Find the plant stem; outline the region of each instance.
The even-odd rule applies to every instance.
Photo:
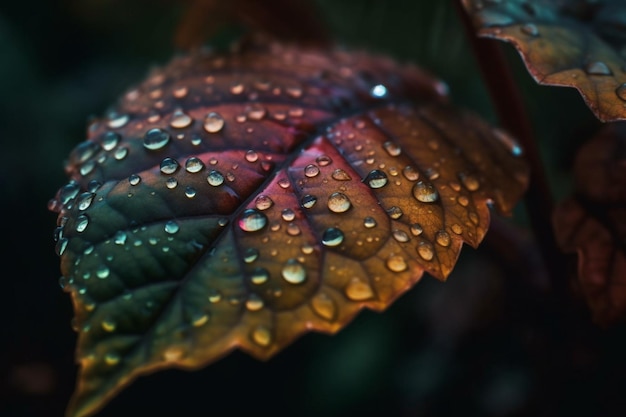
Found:
[[[502,49],[501,41],[481,38],[477,35],[473,24],[460,0],[452,0],[456,7],[471,46],[483,79],[488,89],[498,119],[503,128],[513,135],[521,144],[530,167],[530,184],[524,198],[526,209],[537,243],[540,247],[543,259],[552,282],[552,288],[555,294],[565,296],[568,291],[568,285],[563,273],[562,263],[563,255],[557,246],[553,232],[551,218],[553,210],[553,199],[542,160],[533,131],[531,122],[526,110],[523,99]]]

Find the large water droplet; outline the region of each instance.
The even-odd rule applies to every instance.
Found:
[[[374,296],[373,290],[370,284],[356,277],[354,277],[349,281],[344,290],[347,297],[354,301],[361,301],[365,300],[370,299]]]
[[[318,293],[312,298],[311,302],[311,306],[315,313],[324,319],[331,321],[335,319],[337,312],[337,307],[333,299],[325,293]]]
[[[71,181],[59,190],[59,198],[62,204],[66,204],[72,199],[76,197],[80,190],[80,186],[78,182]]]
[[[313,207],[316,203],[318,199],[314,196],[310,195],[307,194],[301,198],[301,203],[302,207],[309,209]]]
[[[78,209],[82,211],[88,209],[91,205],[95,197],[95,193],[86,192],[79,195],[77,201]]]
[[[258,285],[262,284],[268,281],[269,277],[269,272],[264,268],[255,268],[252,272],[252,273],[250,277],[251,282]]]
[[[388,177],[383,171],[379,170],[373,170],[368,173],[363,182],[367,183],[370,187],[374,189],[381,188],[388,183]]]
[[[289,222],[293,221],[295,218],[295,212],[291,209],[287,208],[287,209],[282,210],[281,215],[282,219]]]
[[[410,166],[405,166],[403,169],[403,174],[407,180],[411,181],[415,181],[419,179],[419,173],[414,167]]]
[[[386,263],[387,268],[393,272],[402,272],[406,270],[408,266],[405,259],[401,256],[392,254],[387,258]]]
[[[441,246],[446,247],[450,245],[451,241],[450,235],[445,231],[441,230],[436,233],[435,237],[435,241]]]
[[[417,223],[413,223],[410,227],[410,229],[411,233],[415,236],[418,236],[422,234],[423,233],[423,229],[421,225]]]
[[[341,181],[347,181],[352,180],[350,176],[347,172],[342,169],[335,169],[331,175],[334,180]]]
[[[203,163],[199,158],[195,157],[191,157],[189,158],[188,158],[185,164],[185,168],[187,172],[193,173],[197,173],[198,172],[204,168],[204,164]]]
[[[173,234],[177,233],[180,229],[178,223],[172,220],[168,221],[167,221],[164,227],[165,232],[169,234]]]
[[[590,75],[606,75],[604,76],[612,75],[612,71],[610,69],[607,64],[601,61],[593,61],[585,64],[584,68],[586,73]]]
[[[250,295],[246,301],[246,308],[250,311],[257,311],[262,309],[264,305],[263,301],[258,295],[254,294],[250,294]]]
[[[430,183],[425,183],[422,181],[418,181],[413,187],[413,194],[416,199],[421,202],[431,203],[437,200],[439,196],[438,192],[434,186]]]
[[[209,112],[206,116],[204,120],[203,126],[205,130],[209,133],[216,133],[222,130],[224,126],[225,122],[222,116],[218,113],[214,112]]]
[[[191,125],[194,120],[182,110],[178,109],[173,112],[172,117],[170,121],[170,126],[173,128],[180,129],[185,128]]]
[[[224,183],[225,178],[224,177],[219,171],[211,170],[213,171],[210,171],[207,177],[207,182],[212,186],[218,186]]]
[[[115,132],[108,132],[103,135],[102,142],[102,146],[105,151],[110,151],[116,147],[119,142],[120,138],[121,138],[119,134]]]
[[[328,156],[326,155],[322,155],[316,158],[316,160],[317,164],[322,167],[326,166],[332,163],[332,159]]]
[[[338,192],[334,192],[336,193],[331,194],[328,200],[328,207],[332,212],[337,213],[341,213],[345,212],[350,209],[351,205],[350,199],[345,194]]]
[[[252,341],[257,344],[263,347],[266,347],[270,345],[272,341],[272,336],[270,331],[266,326],[259,325],[252,330],[251,337]]]
[[[317,166],[313,164],[309,164],[304,168],[304,172],[305,176],[311,178],[317,176],[320,172],[319,168]]]
[[[263,211],[268,209],[272,207],[273,203],[273,201],[269,196],[265,195],[260,195],[256,198],[255,203],[255,205],[257,209]]]
[[[386,210],[387,213],[389,217],[395,220],[400,219],[398,218],[402,217],[403,213],[402,209],[396,206],[392,206],[392,207]]]
[[[257,152],[253,150],[248,150],[245,155],[246,162],[247,161],[252,163],[255,162],[259,159],[259,156]]]
[[[114,113],[109,116],[108,125],[109,128],[116,129],[120,128],[126,125],[130,119],[128,115],[124,114],[120,115]]]
[[[393,230],[392,234],[395,240],[402,243],[408,242],[410,239],[407,233],[401,230],[396,230]]]
[[[255,209],[246,209],[242,214],[238,222],[240,228],[244,231],[249,232],[253,232],[258,231],[264,228],[267,224],[268,220],[266,216],[262,213]]]
[[[89,218],[86,214],[82,214],[77,217],[76,222],[76,231],[80,233],[84,231],[87,227],[89,222]]]
[[[169,157],[166,157],[161,161],[160,166],[160,170],[163,174],[167,174],[167,175],[175,173],[179,167],[179,166],[178,162],[174,159]]]
[[[147,131],[144,137],[143,143],[144,147],[150,150],[158,150],[162,148],[167,145],[171,138],[170,133],[166,131],[158,128],[154,128]]]
[[[130,185],[134,186],[138,185],[141,181],[141,177],[139,175],[135,174],[131,174],[128,179]]]
[[[428,242],[420,242],[417,247],[417,251],[420,257],[425,260],[428,261],[432,260],[434,256],[434,250],[432,245]]]
[[[284,279],[288,282],[292,284],[299,284],[304,282],[306,278],[306,271],[304,267],[298,260],[294,258],[289,258],[286,262],[282,269],[281,274]]]
[[[344,238],[344,234],[341,230],[337,228],[332,227],[325,230],[322,236],[322,243],[326,246],[330,247],[334,247],[339,245],[343,242]]]

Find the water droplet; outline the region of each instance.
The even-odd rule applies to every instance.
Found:
[[[118,245],[124,245],[127,239],[127,235],[125,232],[120,230],[121,231],[116,232],[116,233],[113,238],[113,242]]]
[[[257,344],[263,347],[266,347],[270,345],[272,341],[272,336],[270,331],[266,326],[259,325],[252,330],[251,337],[252,341]]]
[[[59,239],[55,246],[55,251],[58,256],[61,256],[65,251],[69,242],[67,238],[62,238],[60,239]]]
[[[408,267],[406,261],[402,256],[398,255],[391,254],[386,260],[386,264],[387,268],[393,272],[401,272],[405,271]]]
[[[313,207],[316,203],[318,199],[314,196],[310,195],[307,194],[301,198],[301,203],[302,207],[309,209]]]
[[[414,236],[418,236],[422,234],[423,233],[423,229],[421,225],[417,223],[415,223],[410,226],[410,230],[411,232]]]
[[[369,217],[364,218],[364,227],[368,228],[368,229],[376,227],[377,223],[375,219],[371,217],[367,216]]]
[[[187,96],[188,92],[189,91],[187,87],[183,86],[176,88],[173,92],[173,96],[176,98],[181,99]]]
[[[186,197],[191,198],[195,197],[197,193],[196,189],[190,186],[187,186],[185,189],[185,193]]]
[[[204,313],[195,313],[191,318],[191,322],[194,327],[200,327],[207,323],[209,321],[209,317],[208,314]]]
[[[383,85],[381,84],[377,84],[371,88],[370,93],[373,97],[378,98],[382,98],[386,96],[387,94],[387,88]]]
[[[456,223],[451,226],[451,229],[455,234],[460,235],[463,231],[462,227],[458,224],[457,225]]]
[[[180,229],[178,223],[172,220],[168,220],[170,221],[167,221],[164,227],[165,232],[169,234],[173,234],[177,233]]]
[[[106,331],[107,332],[111,332],[115,331],[116,327],[116,323],[111,319],[106,319],[102,321],[101,324],[102,329]]]
[[[187,172],[193,173],[197,173],[198,172],[204,168],[204,164],[203,163],[199,158],[195,157],[191,157],[189,158],[188,158],[185,164],[185,168]]]
[[[209,133],[216,133],[222,130],[224,126],[225,122],[222,116],[218,113],[214,112],[209,112],[206,116],[204,120],[203,126],[205,130]]]
[[[267,224],[268,220],[266,216],[262,213],[255,209],[246,209],[241,216],[238,222],[239,227],[244,231],[249,232],[253,232],[258,231],[264,228]]]
[[[460,205],[464,207],[468,206],[469,202],[469,198],[463,195],[461,195],[457,197],[457,201],[459,204]]]
[[[606,75],[604,76],[612,75],[612,72],[608,66],[604,62],[600,61],[593,61],[585,64],[584,70],[587,74],[592,75]]]
[[[493,130],[496,137],[511,153],[512,155],[517,156],[521,156],[523,152],[522,148],[518,143],[511,135],[504,131],[497,128]],[[626,94],[625,97],[626,100]]]
[[[350,209],[351,205],[350,199],[344,194],[339,192],[334,192],[336,193],[331,194],[329,198],[327,203],[329,210],[335,213],[341,213],[345,212]]]
[[[266,195],[260,195],[256,198],[255,205],[258,210],[259,210],[263,211],[269,209],[274,204],[270,197]]]
[[[221,294],[218,290],[214,289],[210,289],[208,292],[208,300],[213,304],[218,302],[222,299],[222,295]]]
[[[171,361],[176,361],[180,359],[184,356],[185,353],[183,349],[179,347],[170,347],[163,352],[163,357],[164,361],[173,362]]]
[[[128,148],[124,147],[121,147],[116,150],[114,154],[114,158],[117,160],[123,160],[128,154]]]
[[[354,301],[361,301],[371,299],[374,295],[373,289],[371,288],[370,284],[354,276],[348,283],[345,288],[345,293],[348,298]]]
[[[173,112],[170,122],[170,126],[173,128],[180,129],[185,128],[191,125],[194,120],[182,110],[178,109]]]
[[[289,222],[293,221],[295,218],[295,212],[291,209],[287,208],[287,209],[282,210],[281,215],[282,219]]]
[[[445,231],[441,230],[436,233],[435,237],[435,241],[440,245],[444,247],[446,247],[450,245],[451,241],[450,235]]]
[[[166,157],[161,161],[160,166],[160,170],[163,174],[167,174],[167,175],[175,173],[179,167],[179,166],[178,162],[174,159],[170,157]]]
[[[290,182],[288,178],[282,178],[278,180],[278,184],[281,188],[285,189],[289,188],[290,184]]]
[[[437,190],[432,184],[428,183],[424,183],[423,181],[418,181],[413,187],[412,191],[414,196],[418,201],[423,202],[429,203],[434,202],[438,199],[439,195]]]
[[[246,301],[246,308],[251,311],[257,311],[262,309],[264,305],[263,301],[259,296],[255,294],[251,294]]]
[[[158,128],[154,128],[147,131],[144,137],[143,143],[144,147],[150,150],[157,150],[161,149],[169,143],[171,137],[168,131],[166,131]]]
[[[258,159],[259,158],[258,153],[253,150],[248,150],[245,155],[245,157],[246,161],[251,162],[256,162]]]
[[[290,223],[287,227],[287,233],[291,236],[296,236],[300,235],[301,231],[300,227],[295,223]]]
[[[322,244],[329,247],[334,247],[339,245],[343,242],[344,238],[344,234],[341,230],[337,228],[332,227],[325,230],[322,236]]]
[[[254,104],[246,108],[246,115],[250,120],[254,120],[257,121],[263,119],[266,115],[266,110],[262,105],[258,104]]]
[[[479,221],[478,215],[474,212],[470,212],[468,216],[469,216],[470,220],[476,225],[478,225]]]
[[[390,156],[395,156],[393,157],[400,155],[401,151],[401,149],[398,145],[391,141],[386,141],[383,145],[384,148]]]
[[[130,119],[128,115],[124,114],[120,115],[114,113],[109,116],[108,125],[109,128],[116,129],[120,128],[126,125]]]
[[[530,36],[531,36],[535,37],[539,35],[539,31],[536,25],[532,23],[528,23],[526,24],[525,24],[520,28],[522,32]]]
[[[268,281],[269,277],[269,272],[264,268],[255,268],[252,272],[252,273],[250,277],[251,282],[258,285],[262,284]]]
[[[335,169],[332,174],[332,178],[338,181],[347,181],[352,180],[350,176],[347,172],[342,169]]]
[[[386,211],[390,218],[394,219],[395,220],[399,219],[403,214],[403,212],[400,208],[396,206],[393,206],[387,210]]]
[[[304,168],[304,172],[305,176],[311,178],[317,176],[320,172],[319,168],[317,166],[313,164],[309,164]]]
[[[71,199],[75,198],[80,190],[80,185],[76,182],[70,182],[63,186],[59,191],[59,198],[62,204],[67,204]]]
[[[95,197],[95,193],[91,193],[87,192],[79,195],[77,201],[78,209],[82,211],[88,209],[91,205]]]
[[[259,254],[258,250],[254,248],[247,248],[244,253],[244,262],[248,263],[252,263],[253,262],[258,258]]]
[[[428,261],[432,260],[434,256],[434,250],[432,245],[428,242],[420,242],[417,247],[417,251],[420,257],[425,260]]]
[[[166,187],[169,189],[175,189],[178,184],[177,178],[171,177],[166,180]]]
[[[371,170],[367,175],[363,181],[367,183],[370,187],[374,189],[381,188],[387,184],[388,180],[387,175],[383,171],[377,170]]]
[[[239,95],[239,94],[243,93],[244,89],[244,85],[241,83],[234,83],[230,88],[230,92],[235,95]]]
[[[110,366],[113,366],[119,363],[121,359],[119,355],[115,353],[110,352],[106,354],[105,353],[104,359],[105,363]]]
[[[471,174],[467,174],[462,172],[458,174],[459,178],[464,186],[470,191],[475,191],[480,187],[480,183],[478,179],[475,175]]]
[[[304,267],[298,260],[294,258],[289,258],[286,262],[282,269],[281,274],[284,279],[288,282],[292,284],[299,284],[304,282],[306,278],[306,271]]]
[[[415,181],[419,179],[419,172],[415,170],[415,168],[411,166],[405,166],[403,169],[403,174],[407,180],[411,181]]]
[[[102,142],[102,148],[106,151],[110,151],[116,147],[119,142],[121,138],[119,134],[115,132],[108,132],[103,135]]]
[[[314,312],[324,319],[331,321],[335,319],[337,312],[337,307],[334,301],[327,294],[323,293],[318,293],[312,298],[311,302],[311,306]]]
[[[80,167],[80,174],[84,176],[85,176],[92,172],[94,169],[96,165],[96,161],[92,160],[88,161],[84,164],[84,165]]]
[[[84,231],[87,227],[89,222],[89,218],[86,214],[82,214],[77,217],[76,222],[76,231],[80,233]]]
[[[401,230],[396,230],[393,230],[392,234],[395,240],[402,243],[408,242],[410,239],[407,233]]]
[[[316,160],[317,164],[322,167],[324,167],[332,163],[332,159],[328,156],[326,155],[322,155],[316,158]]]
[[[207,182],[212,186],[218,186],[222,184],[223,184],[224,180],[225,180],[223,175],[218,171],[214,170],[210,171],[207,177]]]
[[[302,96],[303,92],[302,88],[301,88],[297,86],[290,86],[286,88],[286,94],[294,98],[298,98]]]

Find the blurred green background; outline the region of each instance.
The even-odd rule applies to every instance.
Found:
[[[518,246],[511,247],[504,259],[501,242],[489,239],[477,250],[466,247],[448,283],[442,284],[427,276],[383,314],[366,311],[336,336],[308,334],[265,364],[236,352],[198,372],[164,371],[138,379],[113,400],[98,416],[141,415],[211,416],[236,415],[316,416],[366,415],[431,417],[438,416],[626,416],[626,334],[623,325],[604,330],[593,325],[583,304],[565,319],[546,294],[546,280],[528,232],[522,204],[515,217],[504,222],[517,235]],[[2,197],[4,285],[1,305],[3,317],[0,368],[0,416],[60,417],[73,389],[76,370],[73,360],[75,335],[69,326],[72,312],[69,296],[58,287],[59,265],[52,236],[56,218],[45,206],[64,182],[63,161],[74,146],[84,139],[88,117],[103,114],[124,90],[142,79],[152,66],[163,64],[177,51],[172,41],[186,2],[170,0],[42,0],[30,2],[3,1],[0,7],[0,139],[3,148],[0,175]],[[422,66],[448,83],[453,101],[497,124],[470,48],[451,1],[387,0],[317,0],[321,16],[339,45],[381,53]],[[569,167],[577,147],[600,126],[574,89],[540,87],[530,78],[513,48],[502,43],[525,98],[556,199],[570,193]]]

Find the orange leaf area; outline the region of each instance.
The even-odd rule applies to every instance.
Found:
[[[518,50],[529,72],[538,83],[544,85],[574,87],[580,92],[588,106],[601,121],[626,120],[626,22],[626,4],[621,1],[590,2],[579,0],[537,0],[533,1],[511,0],[494,1],[484,0],[463,0],[463,5],[472,18],[479,36],[497,39],[511,43]]]
[[[558,242],[564,251],[578,253],[578,283],[596,322],[604,326],[626,318],[626,126],[620,123],[607,126],[602,132],[580,149],[574,167],[577,190],[576,194],[559,205],[554,214],[554,226]]]
[[[425,271],[442,280],[451,273],[464,241],[476,248],[488,229],[490,201],[501,213],[509,213],[527,187],[527,168],[518,145],[506,133],[493,129],[475,116],[448,103],[441,83],[414,66],[400,65],[384,57],[336,50],[305,50],[274,43],[258,43],[226,55],[204,51],[176,58],[123,96],[113,111],[89,125],[89,137],[72,152],[65,168],[70,180],[50,203],[50,209],[59,213],[56,237],[66,289],[74,301],[80,372],[68,415],[83,416],[94,413],[137,376],[168,367],[195,369],[213,362],[237,347],[260,359],[268,359],[307,331],[336,333],[363,308],[381,311],[417,282]]]

